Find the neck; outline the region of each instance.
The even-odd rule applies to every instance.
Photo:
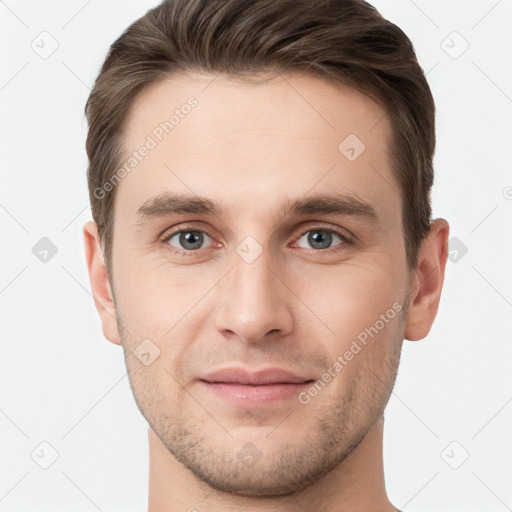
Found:
[[[148,512],[211,512],[215,511],[232,512],[241,510],[253,512],[264,512],[278,510],[282,512],[295,512],[299,509],[304,510],[348,512],[355,510],[362,512],[396,512],[396,508],[390,503],[385,489],[382,440],[384,419],[382,414],[360,443],[337,468],[324,476],[308,487],[292,495],[264,497],[244,496],[221,493],[209,487],[175,459],[151,428],[149,428],[149,505]]]

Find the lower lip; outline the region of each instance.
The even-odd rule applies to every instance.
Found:
[[[205,381],[200,381],[213,393],[222,398],[230,401],[239,406],[246,406],[250,407],[263,406],[267,405],[291,398],[297,395],[312,384],[312,382],[296,383],[281,383],[262,385],[247,385],[236,383],[212,383]]]

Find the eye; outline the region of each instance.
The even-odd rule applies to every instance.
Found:
[[[312,249],[324,251],[331,249],[335,250],[343,248],[350,243],[347,237],[337,231],[319,228],[321,229],[311,229],[303,234],[298,241],[300,247],[300,241],[304,239],[310,245]],[[334,239],[338,239],[341,242],[331,247]],[[304,248],[309,249],[309,246]]]
[[[166,237],[164,242],[179,250],[178,252],[188,252],[201,249],[206,239],[211,241],[212,240],[204,231],[189,229],[183,229]]]

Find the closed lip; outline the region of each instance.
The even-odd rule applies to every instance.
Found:
[[[267,368],[252,372],[238,367],[221,369],[201,376],[199,379],[210,383],[231,383],[251,385],[263,385],[283,383],[284,384],[301,384],[315,380],[311,377],[303,376],[287,370],[279,368]]]

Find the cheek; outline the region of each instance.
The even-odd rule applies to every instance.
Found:
[[[327,273],[325,269],[320,269],[313,273],[308,273],[297,280],[298,286],[297,294],[310,309],[330,328],[332,336],[340,340],[346,340],[358,334],[360,330],[373,324],[403,296],[404,286],[400,281],[400,277],[391,266],[380,266],[348,263],[335,267],[329,268]]]
[[[135,261],[132,265],[125,263],[116,272],[116,294],[117,304],[121,311],[125,325],[140,337],[149,334],[159,338],[166,337],[171,330],[185,318],[189,318],[194,315],[194,311],[202,298],[218,279],[217,275],[208,275],[204,272],[200,273],[192,266],[184,266],[180,268],[170,268],[164,265],[152,267],[137,265]]]
[[[378,384],[380,388],[383,382],[388,382],[392,377],[401,345],[403,286],[400,282],[400,275],[395,273],[392,267],[377,267],[366,265],[349,264],[337,268],[327,276],[320,273],[303,280],[299,295],[316,316],[312,317],[308,314],[302,329],[306,336],[318,339],[332,373],[336,374],[334,388],[349,389],[357,382],[369,392]],[[326,335],[319,338],[320,331]],[[315,281],[315,287],[310,286]]]
[[[389,273],[372,271],[368,268],[359,267],[348,270],[324,282],[321,295],[315,296],[309,295],[305,301],[328,328],[322,330],[328,334],[321,342],[328,364],[328,371],[333,377],[332,393],[342,396],[349,392],[354,394],[354,400],[358,403],[379,404],[389,388],[396,372],[402,341],[403,297],[399,286],[391,279]],[[305,332],[311,332],[311,326],[304,325]],[[303,287],[306,294],[307,287]],[[331,378],[324,374],[327,379]]]

